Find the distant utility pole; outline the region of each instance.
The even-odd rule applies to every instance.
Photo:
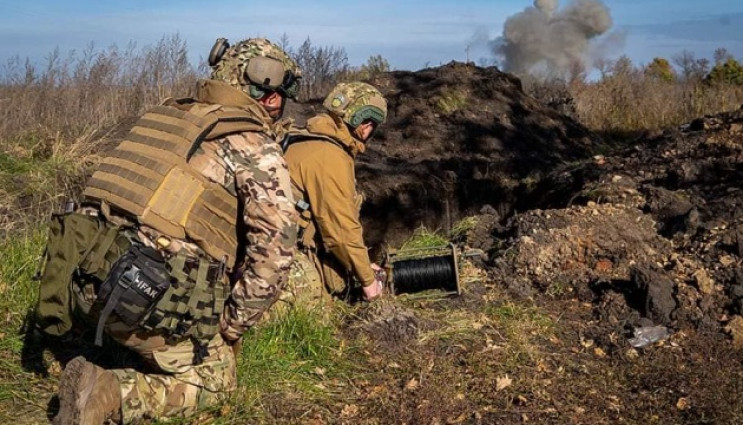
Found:
[[[469,55],[470,49],[470,45],[468,44],[465,49],[466,55],[466,63],[468,63],[470,62]]]

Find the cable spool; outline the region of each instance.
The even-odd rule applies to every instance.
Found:
[[[407,294],[417,294],[431,290],[443,291],[447,295],[461,295],[459,280],[457,253],[456,247],[451,244],[447,246],[404,250],[391,250],[387,255],[385,265],[388,271],[391,292],[396,295]]]

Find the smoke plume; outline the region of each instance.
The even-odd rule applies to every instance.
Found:
[[[544,67],[554,72],[563,73],[578,65],[585,65],[590,55],[592,41],[608,31],[613,25],[609,10],[600,0],[574,0],[562,9],[558,9],[558,0],[535,0],[534,5],[511,17],[506,20],[502,36],[492,41],[491,46],[495,54],[503,58],[503,67],[506,71],[520,73],[532,71],[537,67]]]

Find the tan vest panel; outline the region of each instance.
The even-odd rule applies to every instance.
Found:
[[[191,240],[212,258],[219,260],[225,257],[228,267],[234,267],[237,244],[237,198],[221,185],[210,181],[187,164],[187,160],[203,141],[239,132],[265,130],[267,126],[243,110],[203,104],[172,104],[157,106],[140,118],[125,139],[102,163],[89,181],[84,193],[86,199],[105,203],[136,217],[138,222],[174,238]]]

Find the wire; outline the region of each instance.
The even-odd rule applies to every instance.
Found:
[[[448,291],[453,291],[457,289],[456,275],[452,256],[447,256],[443,257],[432,257],[420,259],[402,260],[393,262],[393,281],[396,294],[405,293],[414,293],[432,289],[440,289]]]

